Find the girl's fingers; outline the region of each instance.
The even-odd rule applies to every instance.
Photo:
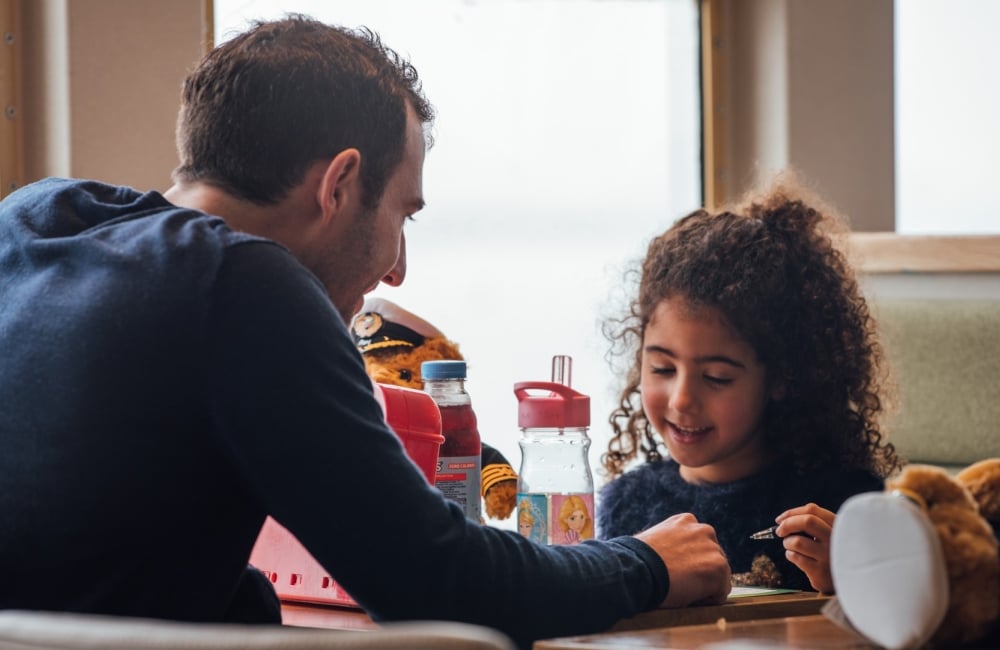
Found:
[[[791,550],[786,550],[786,558],[805,573],[813,588],[822,593],[833,593],[833,586],[832,575],[828,561],[821,561]]]

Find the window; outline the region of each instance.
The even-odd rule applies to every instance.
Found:
[[[895,0],[896,81],[896,231],[902,234],[946,235],[1000,233],[1000,218],[996,218],[1000,197],[995,158],[1000,148],[1000,130],[996,126],[996,116],[1000,114],[1000,88],[995,81],[1000,64],[1000,47],[993,37],[993,28],[1000,23],[1000,3],[990,0]]]
[[[604,357],[608,346],[600,332],[601,318],[610,311],[625,265],[642,255],[649,238],[701,204],[698,8],[696,0],[535,0],[531,2],[495,0],[352,1],[338,2],[215,0],[216,42],[245,26],[246,18],[273,18],[291,10],[350,27],[365,25],[380,33],[384,42],[412,60],[437,111],[435,143],[426,160],[424,178],[428,206],[407,229],[409,272],[402,288],[381,287],[376,293],[426,317],[459,344],[469,364],[469,387],[484,440],[498,448],[517,469],[520,459],[513,383],[524,380],[549,380],[552,355],[573,356],[573,387],[592,396],[591,463],[597,468],[610,431],[606,422],[619,387]]]

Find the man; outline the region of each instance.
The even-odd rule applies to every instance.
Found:
[[[526,645],[536,638],[595,631],[648,608],[725,599],[730,572],[711,528],[684,514],[634,536],[570,547],[539,547],[514,533],[477,525],[424,480],[384,421],[345,324],[377,283],[400,284],[406,272],[404,222],[423,206],[422,167],[432,109],[421,92],[415,71],[369,32],[354,32],[295,16],[256,26],[211,52],[185,82],[178,126],[179,165],[173,186],[164,196],[91,182],[50,179],[25,187],[0,204],[0,346],[5,351],[0,373],[0,607],[69,610],[199,621],[229,620],[246,614],[254,593],[245,562],[268,513],[289,528],[375,619],[453,619],[493,626]]]

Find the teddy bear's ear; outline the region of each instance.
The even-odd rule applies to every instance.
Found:
[[[944,504],[953,505],[975,511],[977,507],[968,491],[946,471],[942,468],[932,465],[912,464],[906,466],[898,475],[886,480],[886,487],[888,491],[898,490],[904,493],[908,492],[918,495],[926,507],[931,508]]]
[[[949,603],[949,585],[946,564],[939,536],[922,507],[909,499],[888,493],[870,492],[849,498],[838,511],[831,539],[830,563],[837,604],[852,626],[865,637],[883,647],[894,649],[920,647],[932,638],[946,616]]]
[[[977,503],[981,514],[986,520],[990,522],[996,532],[1000,526],[1000,458],[991,458],[974,463],[963,470],[956,475],[956,480],[967,488]]]

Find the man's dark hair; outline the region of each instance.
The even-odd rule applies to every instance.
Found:
[[[212,50],[184,82],[176,139],[181,163],[173,174],[177,182],[202,182],[217,186],[231,194],[259,204],[274,204],[302,180],[308,167],[318,160],[331,159],[346,148],[357,148],[362,155],[361,178],[365,206],[376,206],[392,173],[404,156],[407,104],[411,105],[422,124],[433,121],[433,109],[423,95],[416,70],[395,52],[382,44],[377,34],[366,28],[355,30],[329,25],[296,13],[279,20],[255,23],[250,29]]]

